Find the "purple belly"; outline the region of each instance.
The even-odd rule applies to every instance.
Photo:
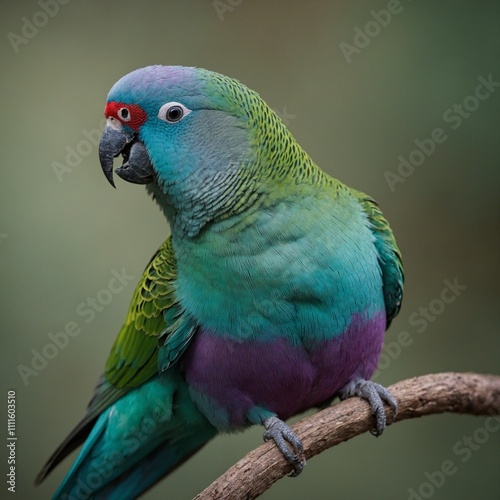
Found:
[[[268,341],[251,341],[237,342],[202,330],[197,333],[184,357],[184,365],[187,382],[200,409],[215,426],[222,430],[247,424],[247,413],[257,406],[275,413],[284,420],[302,411],[318,405],[332,397],[354,377],[370,378],[376,368],[381,351],[386,322],[384,313],[363,321],[355,315],[346,333],[327,341],[317,342],[311,349],[292,345],[284,338]]]

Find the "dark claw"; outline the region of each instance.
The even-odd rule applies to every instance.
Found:
[[[397,414],[398,406],[397,402],[390,392],[386,388],[381,385],[371,381],[360,379],[355,379],[342,390],[339,395],[340,399],[345,399],[354,396],[358,396],[368,401],[376,420],[376,426],[370,432],[377,437],[381,435],[386,427],[395,421]],[[388,404],[393,411],[393,417],[391,422],[387,423],[387,418],[384,406],[384,402]]]
[[[274,416],[264,421],[264,426],[266,429],[263,436],[265,441],[272,439],[274,440],[276,445],[286,460],[293,466],[293,471],[288,475],[291,477],[296,477],[301,473],[306,463],[306,461],[303,455],[303,447],[301,441],[291,429],[281,420]]]

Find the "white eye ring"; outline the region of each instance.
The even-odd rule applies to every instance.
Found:
[[[130,111],[126,107],[122,107],[117,111],[117,115],[121,121],[125,122],[129,122],[131,119],[131,115]]]
[[[158,113],[158,118],[166,122],[171,123],[177,123],[190,113],[192,111],[186,107],[182,104],[178,102],[170,102],[163,105],[160,109]]]

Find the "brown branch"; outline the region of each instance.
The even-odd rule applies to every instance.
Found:
[[[500,376],[486,375],[471,373],[442,373],[412,378],[399,382],[388,388],[400,404],[396,421],[446,412],[479,415],[500,415]],[[267,442],[249,453],[196,497],[195,500],[229,499],[244,498],[248,500],[256,498],[278,480],[290,472],[292,468],[283,458],[272,442]],[[351,398],[310,416],[291,426],[294,431],[303,442],[306,460],[342,442],[350,439],[367,431],[373,427],[373,418],[366,402],[358,398]],[[392,417],[391,410],[386,407],[389,421]]]

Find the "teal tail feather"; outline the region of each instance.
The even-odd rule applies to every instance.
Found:
[[[216,435],[217,431],[198,410],[192,401],[184,382],[174,373],[167,372],[160,377],[156,377],[125,395],[100,415],[74,463],[53,497],[56,500],[113,499],[122,500],[136,498],[181,464]]]

